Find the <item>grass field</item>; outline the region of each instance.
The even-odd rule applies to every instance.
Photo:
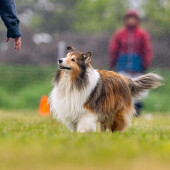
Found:
[[[104,134],[99,132],[95,133],[82,134],[76,133],[72,134],[64,127],[50,117],[39,117],[36,111],[0,111],[0,170],[28,170],[42,170],[65,169],[72,170],[70,169],[106,170],[110,169],[115,170],[170,170],[170,115],[166,114],[162,115],[158,113],[153,115],[144,114],[142,117],[133,119],[133,124],[125,132],[112,134],[108,132]]]
[[[122,133],[94,133],[82,134],[76,133],[72,134],[64,127],[55,120],[50,117],[39,117],[37,111],[41,95],[48,95],[52,88],[51,83],[56,67],[32,66],[14,66],[0,65],[0,110],[0,137],[0,170],[45,170],[62,169],[101,170],[105,169],[120,170],[170,170],[170,113],[170,97],[169,93],[170,89],[170,70],[152,69],[161,75],[165,78],[164,85],[157,89],[150,92],[148,97],[144,101],[145,108],[142,117],[134,119],[130,128]]]

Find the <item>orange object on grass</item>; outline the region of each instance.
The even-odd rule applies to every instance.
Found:
[[[48,102],[48,96],[42,96],[40,100],[39,111],[39,115],[43,116],[50,115],[50,106]]]

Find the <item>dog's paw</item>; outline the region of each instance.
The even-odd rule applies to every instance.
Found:
[[[95,132],[96,132],[96,124],[94,123],[90,123],[92,124],[88,123],[86,124],[78,124],[77,128],[77,132],[82,133]]]
[[[94,128],[79,128],[78,127],[77,132],[82,133],[95,132],[96,132],[96,128],[92,127]]]
[[[86,114],[84,115],[80,118],[78,123],[77,126],[77,132],[83,133],[90,132],[96,132],[96,128],[97,116],[92,114]]]

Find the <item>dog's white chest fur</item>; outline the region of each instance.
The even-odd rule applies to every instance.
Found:
[[[83,106],[92,91],[96,86],[100,77],[98,72],[92,68],[88,68],[87,72],[88,80],[89,78],[89,83],[85,88],[80,90],[75,87],[72,87],[71,81],[70,78],[70,74],[65,73],[62,77],[60,81],[54,87],[50,95],[50,98],[51,110],[53,114],[53,117],[57,118],[58,120],[63,122],[65,124],[70,128],[70,130],[74,131],[71,126],[75,123],[76,125],[85,115],[87,120],[87,117],[94,120],[91,121],[97,121],[94,119],[97,119],[95,115],[90,114],[88,110],[86,110]]]

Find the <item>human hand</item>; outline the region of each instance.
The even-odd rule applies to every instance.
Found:
[[[21,48],[21,37],[17,37],[19,38],[14,38],[14,49],[18,50],[19,52]],[[10,38],[8,37],[7,36],[6,42],[9,42]]]

